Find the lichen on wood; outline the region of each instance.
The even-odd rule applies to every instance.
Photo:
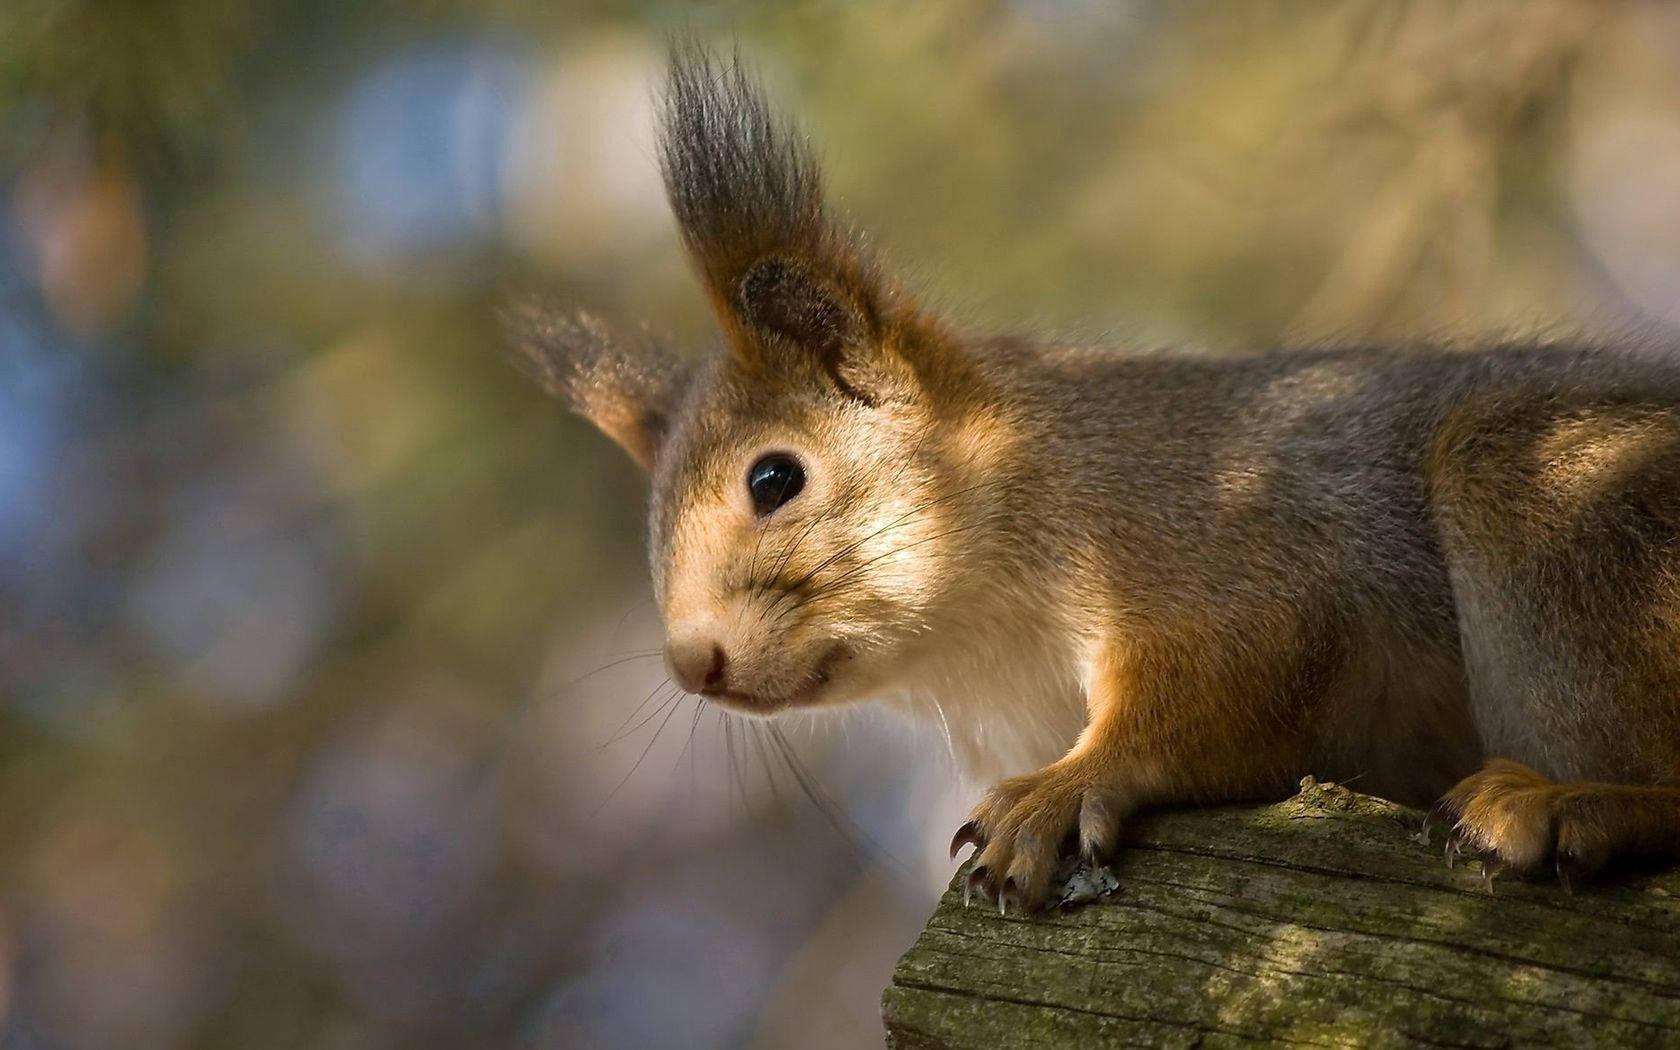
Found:
[[[1422,813],[1307,777],[1299,794],[1280,805],[1165,812],[1139,821],[1113,867],[1120,889],[1095,904],[1030,917],[962,903],[960,871],[922,934],[901,961],[882,1000],[889,1045],[897,1047],[1303,1046],[1651,1047],[1680,1045],[1680,873],[1642,873],[1570,894],[1551,881],[1499,880],[1490,892],[1475,861],[1447,867],[1438,830],[1427,847],[1421,840]]]

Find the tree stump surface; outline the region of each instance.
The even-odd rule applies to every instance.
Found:
[[[1113,867],[1120,888],[1102,901],[1066,911],[1004,916],[982,901],[963,907],[960,870],[919,939],[902,958],[882,999],[888,1045],[903,1048],[1344,1046],[1509,1047],[1680,1047],[1680,872],[1644,873],[1568,894],[1554,881],[1497,880],[1491,893],[1474,858],[1448,868],[1442,853],[1445,827],[1420,842],[1421,813],[1308,777],[1297,797],[1270,807],[1229,807],[1159,814],[1139,821]]]

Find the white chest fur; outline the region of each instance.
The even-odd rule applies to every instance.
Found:
[[[887,699],[939,727],[959,771],[978,784],[1038,768],[1063,756],[1086,723],[1086,708],[1077,646],[1070,644],[1066,633],[1027,607],[1017,615],[980,623],[960,617],[929,632],[925,646],[909,661]]]

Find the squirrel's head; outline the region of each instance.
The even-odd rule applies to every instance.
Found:
[[[667,660],[678,685],[736,708],[759,713],[865,697],[891,683],[889,673],[954,597],[953,580],[986,570],[973,564],[974,536],[996,505],[987,467],[1008,441],[968,360],[947,332],[885,281],[867,261],[855,236],[828,216],[816,163],[798,133],[774,116],[742,66],[686,47],[675,52],[662,113],[661,163],[678,229],[722,326],[725,348],[700,362],[684,360],[644,341],[622,342],[594,319],[529,305],[511,311],[510,324],[523,368],[621,445],[653,477],[650,548],[654,585],[667,633]]]

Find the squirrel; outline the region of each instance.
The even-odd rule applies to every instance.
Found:
[[[1285,799],[1303,773],[1347,780],[1448,822],[1447,853],[1478,852],[1488,873],[1559,879],[1570,889],[1627,856],[1680,857],[1680,364],[1670,352],[1583,345],[1319,349],[1218,358],[1168,351],[1144,353],[970,332],[932,312],[881,272],[857,232],[831,212],[808,140],[774,111],[741,59],[677,44],[660,107],[659,161],[674,218],[726,344],[698,361],[535,299],[505,311],[516,364],[623,447],[651,477],[649,556],[670,674],[682,689],[752,717],[871,700],[902,705],[942,723],[964,772],[996,781],[951,842],[977,849],[966,887],[1007,910],[1044,907],[1062,859],[1108,864],[1128,820],[1144,808]]]

